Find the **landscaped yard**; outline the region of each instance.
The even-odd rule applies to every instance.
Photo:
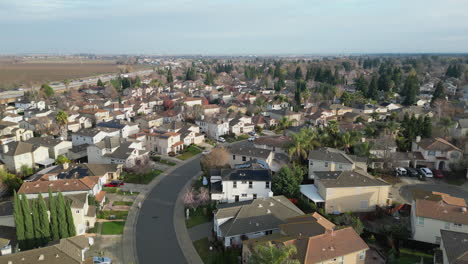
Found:
[[[190,210],[190,216],[188,220],[186,220],[186,224],[187,228],[190,228],[207,222],[211,221],[210,213],[208,209],[206,214],[205,215],[203,207],[200,207],[195,210],[196,211]]]
[[[152,170],[146,173],[125,172],[122,174],[125,182],[128,183],[143,184],[147,184],[153,180],[156,177],[162,173],[162,172],[163,171],[155,169],[157,170]]]
[[[176,164],[177,163],[167,160],[163,159],[159,156],[152,156],[151,159],[155,162],[163,164],[170,166],[175,166]]]
[[[135,195],[135,196],[139,194],[139,192],[131,192],[119,190],[121,189],[117,187],[103,187],[103,191],[106,191],[108,193],[115,193],[121,195]]]
[[[221,250],[216,250],[214,246],[210,252],[210,243],[207,237],[203,239],[199,240],[193,242],[195,248],[205,264],[235,264],[239,263],[238,259],[241,255],[241,249],[227,249],[223,251]]]
[[[114,219],[124,220],[126,219],[128,215],[128,211],[120,211],[108,210],[106,211],[102,211],[98,212],[97,217],[97,218],[101,219],[116,220]]]
[[[229,143],[231,143],[239,141],[248,139],[250,137],[247,135],[240,135],[238,136],[224,136],[225,140]]]
[[[202,151],[202,150],[195,146],[192,145],[185,149],[184,149],[183,153],[182,153],[176,157],[181,160],[186,160],[196,155],[201,153]]]
[[[101,234],[104,235],[116,235],[123,234],[124,227],[125,225],[125,221],[116,221],[114,222],[104,222],[102,223],[102,227]]]
[[[113,205],[118,206],[130,206],[134,203],[131,201],[115,201],[111,204]]]

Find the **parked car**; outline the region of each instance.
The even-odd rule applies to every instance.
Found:
[[[252,142],[257,138],[254,136],[250,137],[248,139],[249,142]]]
[[[420,168],[419,171],[424,177],[427,177],[432,178],[433,176],[433,174],[431,170],[427,168],[423,167],[424,168]]]
[[[441,170],[432,170],[433,176],[436,178],[444,178],[444,176]]]
[[[93,257],[93,263],[96,264],[111,264],[112,262],[112,260],[110,258],[106,257]]]
[[[172,151],[168,153],[168,156],[173,157],[177,156],[176,155],[176,153]]]
[[[125,184],[121,181],[111,181],[110,183],[104,184],[104,187],[119,187]]]
[[[219,137],[218,139],[218,143],[219,142],[223,143],[227,141],[222,137]]]
[[[257,136],[257,133],[254,131],[252,131],[248,133],[249,135],[253,136]]]
[[[395,168],[396,177],[397,176],[406,176],[407,174],[407,172],[405,168],[401,167],[399,167]]]
[[[405,168],[407,172],[407,176],[412,177],[418,177],[419,173],[418,172],[416,169],[407,167],[408,168]]]

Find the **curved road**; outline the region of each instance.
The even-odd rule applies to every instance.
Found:
[[[187,182],[198,173],[200,172],[200,159],[197,158],[189,162],[174,170],[171,174],[166,176],[147,196],[143,204],[138,217],[136,227],[136,252],[139,264],[148,264],[169,262],[172,263],[187,263],[187,262],[177,240],[174,225],[174,209],[178,195]]]

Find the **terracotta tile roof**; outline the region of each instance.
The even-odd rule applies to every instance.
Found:
[[[49,189],[53,192],[59,192],[84,191],[88,191],[92,189],[94,185],[91,185],[93,181],[92,179],[83,181],[86,177],[82,179],[72,179],[62,180],[48,181],[44,181],[24,182],[18,192],[20,194],[25,193],[23,194],[27,194],[48,193]]]
[[[99,182],[100,177],[98,176],[87,176],[89,177],[85,177],[81,179],[82,182],[91,189]]]
[[[464,200],[460,198],[450,196],[447,194],[432,193],[435,195],[439,195],[442,199],[438,201],[430,198],[426,199],[416,199],[415,204],[415,212],[416,216],[429,218],[439,220],[460,224],[468,224],[468,214],[466,211],[466,204]],[[462,209],[465,208],[465,211]]]
[[[171,146],[174,147],[184,144],[182,141],[180,141],[175,143]]]
[[[96,201],[100,202],[103,201],[104,197],[105,199],[106,191],[100,191],[95,197]]]
[[[422,148],[426,150],[432,150],[447,151],[456,150],[461,151],[460,149],[444,139],[440,138],[437,138],[433,139],[429,138],[427,139],[423,139],[419,142],[417,144]]]

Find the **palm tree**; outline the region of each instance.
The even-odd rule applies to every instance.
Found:
[[[268,242],[264,245],[258,245],[254,247],[254,251],[251,257],[250,263],[255,264],[299,264],[301,261],[292,258],[293,255],[297,254],[297,249],[294,245],[280,246],[276,246],[271,243],[272,242]]]
[[[299,161],[302,159],[306,159],[308,155],[307,148],[307,143],[303,133],[295,133],[291,135],[291,137],[292,143],[288,149],[288,153],[291,160],[294,156],[297,161]]]
[[[318,134],[317,130],[309,128],[304,128],[302,129],[301,129],[300,133],[302,133],[305,141],[306,143],[306,150],[308,151],[313,150],[321,145],[320,140],[319,134]]]
[[[347,131],[346,133],[341,134],[341,142],[346,153],[349,153],[350,148],[356,143],[357,139],[356,135]]]
[[[391,121],[386,123],[386,127],[385,128],[386,134],[391,134],[389,135],[395,136],[397,131],[399,130],[399,125],[398,123],[394,121]]]
[[[255,101],[255,103],[259,108],[261,112],[263,112],[267,104],[267,101],[264,99],[266,98],[260,97]]]
[[[455,122],[449,117],[444,117],[439,120],[439,125],[441,125],[444,131],[444,137],[448,137],[447,136],[449,132],[449,129],[455,125]]]
[[[279,122],[278,124],[280,129],[284,129],[283,130],[291,126],[292,125],[292,121],[290,120],[286,117],[282,117]]]
[[[375,112],[372,112],[370,115],[375,122],[379,117],[380,116],[379,113]]]
[[[65,111],[61,110],[60,109],[56,115],[55,119],[57,122],[60,128],[60,133],[62,138],[66,139],[67,137],[67,129],[68,119],[68,115]]]

